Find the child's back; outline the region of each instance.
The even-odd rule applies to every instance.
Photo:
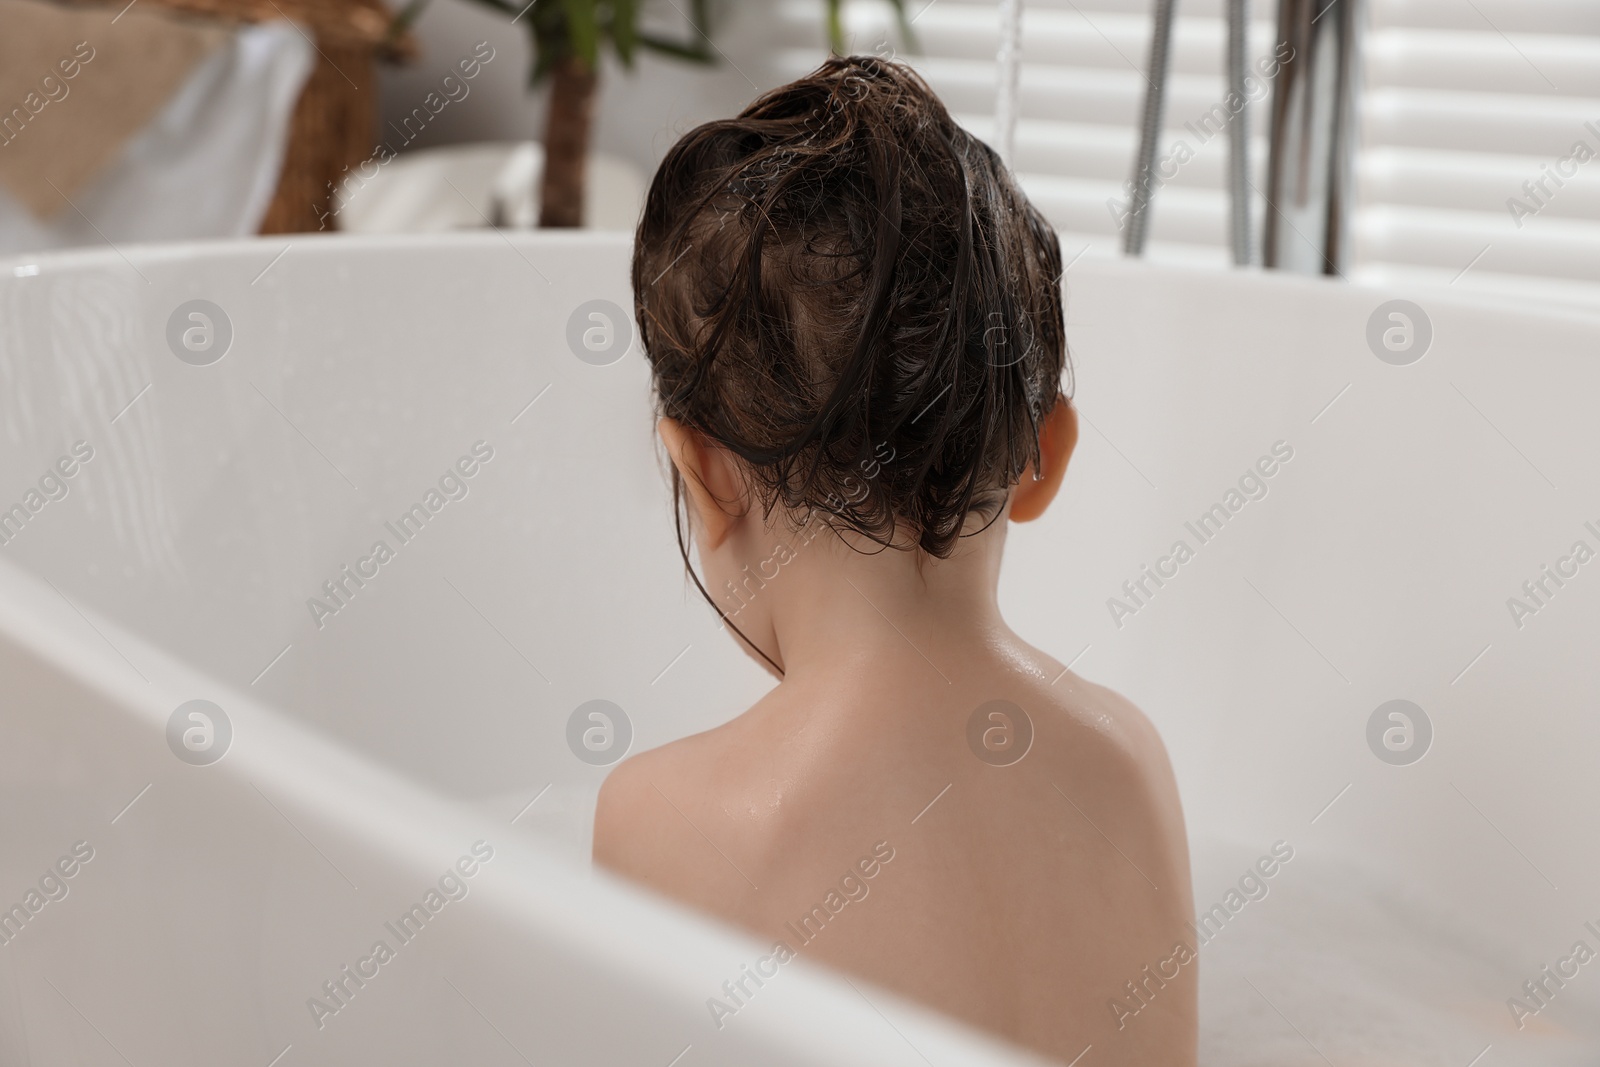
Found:
[[[1188,863],[1177,792],[1160,740],[1137,709],[1026,645],[1003,622],[996,597],[1008,522],[1037,518],[1056,495],[1078,434],[1068,393],[1059,242],[994,153],[963,130],[910,69],[871,58],[832,58],[812,75],[761,97],[734,119],[698,126],[671,148],[651,185],[632,263],[636,319],[651,368],[685,551],[685,515],[706,580],[731,631],[781,682],[765,699],[726,726],[629,759],[607,779],[595,819],[598,863],[773,940],[774,950],[728,984],[707,1008],[725,1026],[793,956],[836,965],[1067,1062],[1093,1044],[1092,1063],[1193,1065],[1197,1024]]]
[[[1190,883],[1182,817],[1164,749],[1142,713],[1116,694],[1065,673],[1057,662],[1015,641],[1000,649],[947,647],[932,633],[917,639],[931,665],[878,618],[885,641],[810,679],[793,676],[734,722],[631,759],[607,780],[596,819],[596,862],[794,950],[798,957],[836,966],[1068,1062],[1092,1043],[1097,1064],[1193,1064],[1195,1054],[1197,962],[1174,946],[1192,948]],[[707,1010],[723,1023],[760,993],[757,981],[783,981],[776,957],[758,975],[717,994]],[[990,746],[969,744],[969,721],[981,705]],[[1030,726],[1032,743],[1018,763],[1003,765]]]

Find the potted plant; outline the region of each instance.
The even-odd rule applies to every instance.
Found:
[[[687,0],[687,15],[692,32],[687,41],[674,41],[639,28],[640,0],[476,0],[525,25],[529,34],[533,58],[529,78],[530,89],[551,81],[540,195],[539,226],[544,227],[578,227],[584,214],[584,184],[601,54],[610,49],[628,69],[641,49],[704,65],[714,63],[717,56],[711,42],[711,0]],[[825,0],[829,42],[834,52],[841,53],[846,48],[842,12],[844,0]],[[428,0],[411,0],[396,21],[403,27],[412,23]],[[903,35],[909,43],[912,35],[903,0],[891,0]]]
[[[508,15],[528,28],[533,59],[529,76],[530,89],[550,80],[551,89],[544,145],[544,166],[541,180],[539,222],[540,227],[576,227],[581,225],[584,209],[584,185],[601,53],[611,49],[626,67],[630,68],[640,48],[704,65],[715,61],[710,42],[710,0],[689,0],[688,14],[694,34],[684,43],[645,32],[639,25],[640,0],[533,0],[525,4],[517,0],[477,0]]]

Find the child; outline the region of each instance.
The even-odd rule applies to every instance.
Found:
[[[1075,412],[1061,385],[1066,366],[1059,240],[990,149],[964,131],[910,68],[871,57],[831,58],[810,76],[765,94],[734,119],[702,124],[673,146],[655,176],[638,231],[632,273],[637,319],[651,366],[686,566],[685,514],[714,603],[743,647],[780,680],[761,701],[728,724],[627,759],[606,780],[596,811],[594,857],[604,867],[772,940],[764,981],[793,956],[821,962],[909,996],[1064,1063],[1093,1046],[1089,1065],[1194,1065],[1197,1052],[1197,965],[1186,945],[1192,906],[1185,832],[1175,783],[1160,738],[1140,711],[1115,693],[1082,680],[1014,634],[998,613],[997,584],[1008,522],[1036,519],[1056,495],[1078,434]],[[760,988],[744,977],[707,1004],[719,1027]]]

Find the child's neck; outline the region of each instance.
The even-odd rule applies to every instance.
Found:
[[[768,598],[769,642],[776,647],[763,649],[783,667],[785,682],[838,674],[853,667],[871,671],[906,661],[937,684],[955,683],[961,661],[970,662],[973,652],[1010,635],[998,611],[997,586],[1006,525],[1003,517],[982,532],[962,538],[954,555],[946,560],[894,549],[880,551],[864,541],[870,552],[855,551],[827,531],[804,546],[760,592]]]

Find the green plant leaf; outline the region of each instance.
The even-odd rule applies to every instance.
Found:
[[[638,41],[637,19],[639,14],[637,0],[612,0],[611,9],[610,36],[619,57],[625,66],[631,68]]]
[[[712,20],[710,4],[710,0],[691,0],[690,22],[697,35],[705,45],[709,46],[712,30]]]
[[[562,9],[565,15],[570,51],[583,60],[593,69],[598,68],[600,27],[599,28],[598,0],[562,0]]]
[[[844,0],[825,0],[825,18],[830,49],[834,54],[843,55],[846,47],[843,13]],[[909,52],[921,52],[909,18],[908,18],[905,0],[885,0],[894,10],[897,26]]]
[[[888,0],[895,11],[898,27],[905,41],[907,50],[914,53],[920,53],[921,50],[913,31],[911,21],[908,19],[904,0]]]
[[[530,66],[528,85],[529,90],[535,89],[549,75],[562,54],[559,39],[550,34],[533,31],[531,35],[533,61]]]
[[[718,59],[706,42],[702,41],[697,46],[659,37],[649,33],[640,33],[638,37],[639,45],[652,51],[686,61],[707,65],[715,65]]]
[[[601,47],[609,42],[625,66],[631,67],[640,47],[681,60],[707,65],[716,63],[715,49],[710,45],[711,0],[690,0],[687,16],[692,26],[691,39],[685,43],[640,31],[639,18],[643,0],[531,0],[473,0],[480,5],[511,15],[528,29],[530,42],[530,63],[527,83],[530,90],[538,87],[565,56],[577,56],[598,69]],[[407,12],[414,6],[420,10],[429,0],[407,0]]]

